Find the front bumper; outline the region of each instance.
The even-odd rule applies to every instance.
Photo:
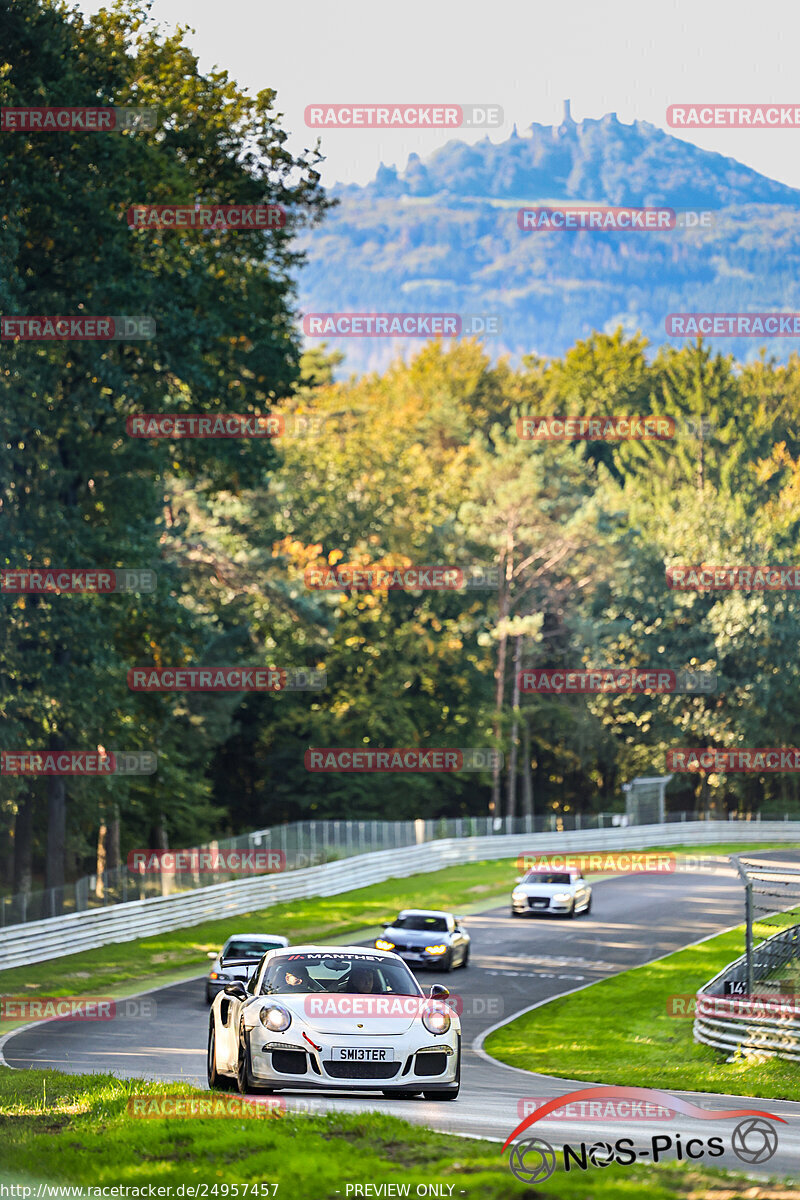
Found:
[[[523,912],[553,914],[564,914],[570,912],[574,900],[555,902],[552,898],[531,896],[517,899],[512,896],[512,907],[515,912]]]
[[[395,1058],[386,1062],[346,1062],[333,1059],[333,1049],[352,1040],[342,1035],[315,1035],[314,1040],[319,1049],[288,1038],[282,1043],[267,1031],[254,1028],[250,1032],[250,1059],[253,1082],[271,1087],[357,1090],[434,1090],[453,1087],[458,1069],[457,1037],[427,1042],[421,1037],[404,1039],[393,1047]]]
[[[434,968],[445,960],[451,952],[449,945],[446,951],[438,954],[425,953],[424,948],[408,947],[398,948],[396,947],[391,951],[409,965]]]

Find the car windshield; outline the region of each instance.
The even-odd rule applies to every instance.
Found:
[[[548,884],[570,885],[573,881],[571,876],[567,873],[539,872],[534,870],[529,873],[524,882]]]
[[[280,947],[282,943],[265,939],[238,939],[228,943],[224,948],[221,957],[225,959],[246,959],[261,958],[267,951]]]
[[[317,952],[277,956],[266,969],[261,989],[261,994],[299,994],[311,992],[375,994],[423,995],[422,991],[412,974],[403,963],[375,955],[351,955]]]
[[[420,914],[409,914],[405,916],[398,916],[394,921],[391,927],[417,931],[434,932],[447,932],[448,928],[447,918]]]

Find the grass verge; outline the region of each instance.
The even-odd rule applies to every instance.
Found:
[[[778,1192],[740,1175],[675,1165],[618,1167],[566,1175],[561,1169],[535,1189],[514,1179],[498,1144],[437,1133],[378,1112],[256,1119],[226,1118],[142,1119],[128,1115],[129,1097],[163,1093],[163,1085],[96,1075],[78,1076],[34,1070],[14,1073],[0,1068],[0,1178],[97,1187],[162,1187],[164,1197],[177,1197],[180,1184],[207,1184],[206,1196],[235,1196],[232,1185],[249,1185],[248,1195],[293,1197],[297,1200],[342,1200],[361,1184],[360,1195],[432,1195],[502,1200],[512,1195],[540,1200],[586,1200],[588,1184],[592,1200],[699,1200],[743,1200],[763,1196],[800,1200],[800,1189],[785,1187]],[[209,1097],[187,1086],[170,1084],[170,1095]],[[393,1184],[395,1188],[375,1189],[375,1184]]]
[[[544,1004],[491,1034],[484,1045],[488,1053],[509,1065],[579,1081],[664,1088],[800,1100],[800,1077],[795,1063],[777,1058],[762,1063],[742,1058],[727,1064],[724,1054],[693,1041],[691,1018],[668,1015],[670,997],[689,996],[743,952],[744,931],[741,927],[672,954],[666,958],[599,982],[571,995]]]

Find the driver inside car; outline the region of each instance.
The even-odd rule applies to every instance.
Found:
[[[345,984],[340,984],[340,990],[350,993],[369,994],[377,990],[377,984],[373,969],[367,966],[359,965],[354,965]]]
[[[279,964],[275,972],[271,968],[263,989],[265,993],[279,994],[308,992],[321,990],[318,984],[311,980],[305,966],[294,964],[284,966]]]

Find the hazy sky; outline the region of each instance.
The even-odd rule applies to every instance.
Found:
[[[800,43],[800,3],[789,0],[660,0],[656,3],[639,0],[572,0],[568,4],[533,0],[406,0],[400,5],[381,0],[289,0],[154,0],[153,15],[165,25],[189,24],[197,31],[189,38],[204,70],[218,64],[248,90],[275,86],[292,150],[313,144],[318,134],[303,123],[307,103],[396,102],[496,103],[503,107],[506,124],[490,134],[494,141],[506,140],[515,121],[521,131],[532,121],[548,124],[560,121],[563,99],[570,96],[575,120],[615,111],[624,123],[640,118],[666,129],[665,112],[670,102],[800,102],[797,48]],[[454,136],[470,141],[485,135],[465,131],[359,130],[320,131],[327,161],[322,170],[325,184],[370,180],[380,161],[403,168],[412,150],[424,156]],[[681,135],[704,147],[731,156],[773,178],[800,188],[800,129],[713,130]],[[89,13],[103,8],[101,0],[84,0],[76,6]]]

